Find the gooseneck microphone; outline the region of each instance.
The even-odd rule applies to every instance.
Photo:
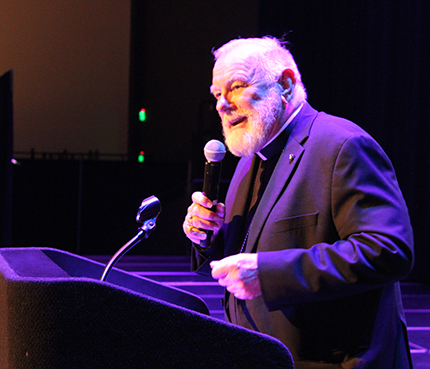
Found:
[[[205,168],[204,172],[203,193],[213,202],[212,211],[216,211],[216,206],[218,202],[219,189],[222,161],[225,155],[226,151],[224,144],[217,140],[209,140],[204,148],[204,154],[206,158]],[[210,246],[212,234],[212,231],[205,230],[207,236],[205,240],[200,240],[200,247],[206,247]]]
[[[107,278],[111,270],[121,257],[127,253],[132,248],[139,243],[142,239],[146,239],[156,227],[156,220],[161,211],[161,204],[157,197],[152,196],[143,200],[140,206],[136,217],[136,221],[142,224],[136,236],[133,238],[121,248],[117,252],[109,261],[106,265],[100,278],[100,281],[106,281]]]

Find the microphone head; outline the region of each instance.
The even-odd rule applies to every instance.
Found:
[[[161,204],[158,198],[154,196],[151,196],[143,200],[138,210],[137,216],[136,217],[136,221],[143,224],[146,221],[152,218],[158,217],[161,211]]]
[[[226,153],[226,151],[225,147],[223,143],[217,140],[213,139],[213,140],[208,141],[204,148],[204,154],[208,162],[218,162],[222,161]]]

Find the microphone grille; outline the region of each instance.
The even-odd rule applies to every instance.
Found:
[[[225,155],[226,151],[225,147],[223,143],[217,140],[213,139],[213,140],[208,141],[204,148],[204,154],[207,160],[207,161],[214,162],[218,162],[222,161]]]

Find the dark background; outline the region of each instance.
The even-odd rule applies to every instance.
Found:
[[[202,148],[208,139],[220,137],[220,128],[208,90],[211,80],[212,56],[210,51],[233,38],[271,35],[288,39],[308,92],[308,100],[313,107],[354,121],[375,137],[392,160],[409,209],[415,234],[416,258],[414,270],[409,279],[430,282],[429,195],[429,174],[430,58],[430,1],[369,1],[315,0],[293,1],[265,0],[204,2],[132,1],[130,72],[129,161],[78,160],[69,158],[47,160],[24,159],[19,166],[14,166],[13,246],[49,246],[83,254],[111,254],[136,233],[134,218],[141,200],[151,195],[159,196],[163,207],[155,232],[132,252],[146,254],[187,254],[190,246],[182,233],[182,221],[189,203],[189,192],[200,188],[204,160]],[[142,105],[149,109],[146,129],[142,130],[131,117]],[[236,160],[229,155],[224,162],[224,191]],[[176,114],[176,109],[192,112],[194,119],[170,122],[169,117]],[[137,152],[143,147],[146,155],[144,164],[140,164],[135,160]]]

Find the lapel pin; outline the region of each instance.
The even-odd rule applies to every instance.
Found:
[[[295,157],[295,155],[293,154],[289,154],[289,164],[290,164],[294,161]]]

